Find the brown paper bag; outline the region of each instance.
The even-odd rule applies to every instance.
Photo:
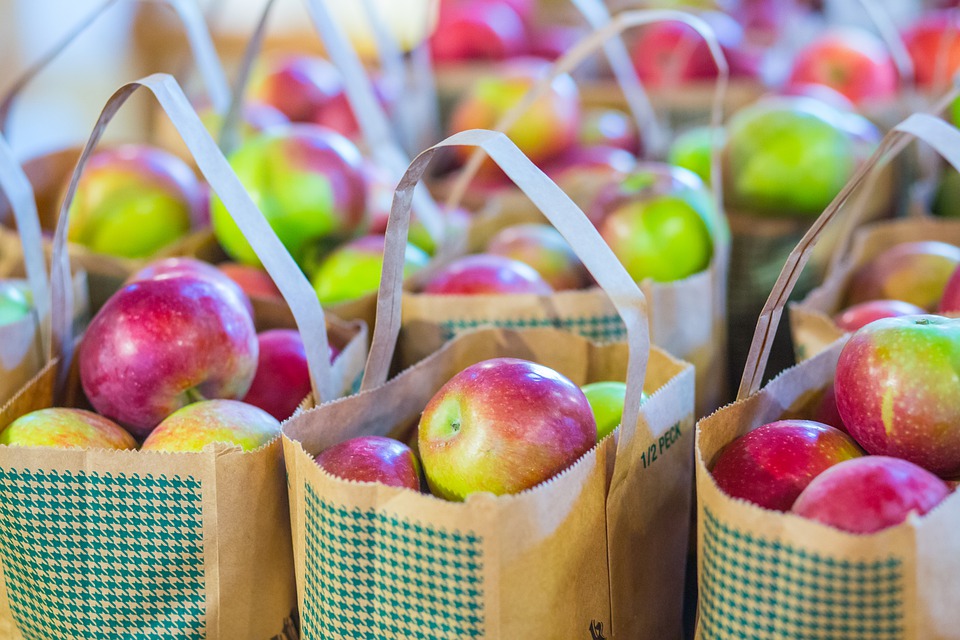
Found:
[[[0,447],[0,565],[4,574],[0,591],[0,637],[11,640],[128,637],[289,640],[298,638],[294,573],[281,442],[279,438],[253,452],[215,443],[199,453],[173,453]],[[84,406],[75,368],[69,377],[74,341],[65,309],[71,308],[66,245],[67,213],[81,172],[111,118],[138,88],[147,88],[173,120],[205,177],[220,197],[289,302],[305,342],[316,399],[332,399],[350,385],[358,372],[344,370],[357,354],[330,364],[323,312],[309,284],[250,199],[172,77],[158,74],[124,86],[107,103],[73,173],[54,240],[52,331],[56,358],[0,412],[0,427],[26,412],[52,405],[55,398],[71,406]],[[365,347],[363,333],[352,340]],[[63,392],[54,393],[64,377]]]
[[[956,561],[960,540],[956,534],[960,496],[950,496],[934,512],[874,534],[854,535],[788,513],[774,512],[725,495],[715,484],[709,470],[721,449],[736,438],[770,421],[795,416],[832,382],[843,339],[760,388],[773,334],[790,291],[821,232],[866,177],[870,167],[861,170],[817,220],[789,258],[761,316],[740,388],[739,401],[698,422],[696,442],[700,608],[697,637],[704,639],[740,637],[763,639],[800,638],[925,640],[960,637],[960,610],[956,606]],[[936,131],[938,121],[930,116],[914,115],[888,134],[869,164],[874,165],[905,135],[925,135]]]
[[[689,519],[691,474],[689,430],[693,413],[693,371],[650,345],[644,296],[576,205],[519,152],[503,134],[476,130],[462,132],[417,157],[400,183],[393,205],[378,303],[378,319],[362,392],[303,413],[286,423],[284,437],[304,638],[348,637],[405,638],[679,638]],[[402,257],[407,234],[412,191],[439,146],[479,143],[512,178],[530,183],[532,196],[608,293],[627,328],[627,341],[601,345],[553,329],[476,331],[457,338],[420,363],[385,383],[401,323]],[[500,356],[528,358],[559,370],[578,384],[604,379],[626,380],[628,390],[622,425],[566,471],[537,487],[513,496],[473,495],[461,504],[406,490],[342,480],[324,473],[312,457],[332,444],[354,436],[376,434],[404,437],[433,393],[454,374],[477,361]],[[652,395],[641,405],[639,400],[643,387]]]

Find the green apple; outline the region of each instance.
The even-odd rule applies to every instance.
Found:
[[[681,134],[675,139],[668,151],[667,159],[670,164],[688,169],[699,176],[706,184],[710,184],[711,178],[711,153],[714,137],[712,128],[704,126],[692,128]],[[721,130],[720,135],[724,135]]]
[[[32,306],[32,297],[23,280],[0,280],[0,326],[12,324],[21,320],[29,314]]]
[[[322,305],[331,305],[356,299],[366,295],[376,293],[379,287],[382,269],[385,238],[380,235],[368,235],[341,246],[328,255],[320,264],[313,276],[312,282]],[[404,260],[404,276],[410,276],[429,262],[429,256],[422,250],[411,244],[407,244]]]
[[[46,408],[29,413],[15,420],[0,432],[0,445],[76,448],[135,449],[137,444],[133,437],[119,425],[108,419],[90,411],[70,408]]]
[[[597,440],[600,441],[611,433],[620,425],[626,396],[626,383],[617,381],[599,381],[582,386],[581,388],[591,407],[597,424]],[[647,394],[641,393],[641,403],[647,400]]]

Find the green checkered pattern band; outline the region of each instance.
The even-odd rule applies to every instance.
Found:
[[[700,635],[705,640],[736,638],[782,640],[890,640],[902,638],[904,633],[904,582],[902,561],[894,557],[876,561],[852,562],[814,553],[739,531],[718,520],[709,510],[705,508],[702,568],[700,579]]]
[[[626,328],[618,314],[598,316],[558,318],[477,319],[463,320],[448,320],[440,323],[444,333],[444,339],[449,340],[465,332],[481,328],[498,328],[514,330],[545,328],[554,328],[572,332],[595,342],[610,342],[621,341],[626,338]]]
[[[0,548],[12,614],[26,640],[106,640],[201,639],[205,637],[205,615],[202,514],[200,481],[186,478],[93,473],[1,469],[0,474]]]
[[[302,614],[303,640],[372,640],[426,638],[433,640],[481,638],[484,634],[482,556],[481,539],[473,534],[433,528],[376,511],[342,507],[324,500],[308,485],[306,489],[306,527],[304,604]]]

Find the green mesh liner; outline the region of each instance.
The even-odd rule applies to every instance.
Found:
[[[481,328],[498,328],[514,330],[545,328],[555,328],[571,332],[596,342],[606,342],[621,341],[626,338],[626,329],[618,314],[571,318],[535,318],[448,320],[440,323],[444,333],[444,339],[449,340],[463,333]]]

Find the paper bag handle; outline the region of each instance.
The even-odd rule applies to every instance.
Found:
[[[895,126],[883,139],[875,151],[816,220],[787,258],[786,262],[764,306],[759,318],[738,392],[738,399],[743,399],[757,392],[760,387],[773,342],[785,304],[825,227],[845,205],[857,189],[866,183],[874,171],[888,163],[913,139],[918,139],[928,144],[953,166],[960,171],[960,131],[944,121],[929,114],[914,114]]]
[[[167,74],[154,74],[126,84],[113,94],[104,107],[76,165],[63,201],[55,234],[53,253],[55,259],[52,278],[54,309],[54,343],[62,357],[62,374],[69,368],[73,344],[69,311],[72,307],[67,245],[70,208],[83,170],[109,123],[131,95],[143,87],[152,93],[178,132],[203,176],[220,199],[289,304],[304,342],[313,392],[318,402],[335,398],[332,379],[324,313],[314,290],[250,197],[211,137],[175,79]]]
[[[676,21],[685,24],[693,29],[703,38],[716,65],[718,73],[711,109],[710,122],[712,139],[711,168],[711,183],[715,200],[715,215],[723,211],[722,184],[720,155],[721,147],[720,139],[723,116],[723,105],[729,81],[729,66],[713,30],[706,22],[693,14],[672,10],[635,10],[622,12],[600,28],[583,38],[552,65],[549,73],[539,80],[516,105],[503,115],[494,128],[498,131],[506,131],[517,123],[520,118],[536,101],[546,94],[552,83],[558,76],[570,72],[608,43],[619,39],[619,35],[630,28],[665,21]],[[473,152],[454,182],[447,202],[450,208],[458,206],[483,162],[484,154],[481,148]],[[626,95],[631,94],[631,85],[620,84]],[[639,84],[635,72],[631,76]],[[725,225],[721,224],[715,228],[722,229]]]
[[[24,265],[27,281],[32,293],[34,307],[39,325],[42,353],[48,354],[50,346],[50,328],[49,324],[50,304],[50,293],[40,224],[32,186],[10,147],[4,138],[0,134],[0,186],[8,201],[14,217],[21,242]]]
[[[486,130],[468,130],[453,135],[420,153],[413,161],[401,180],[395,192],[387,228],[381,280],[378,293],[376,322],[361,391],[377,387],[386,381],[401,327],[403,264],[409,229],[412,190],[423,176],[431,160],[441,148],[459,146],[477,146],[482,148],[504,172],[530,199],[563,236],[611,300],[625,325],[629,352],[626,395],[619,446],[624,446],[632,440],[639,414],[640,401],[650,349],[650,338],[645,296],[579,207],[502,133]]]
[[[225,114],[230,102],[230,89],[206,23],[197,3],[190,0],[137,0],[141,2],[153,1],[167,4],[172,8],[180,20],[194,56],[199,72],[203,79],[211,104],[218,114]],[[3,94],[0,104],[0,132],[7,132],[12,106],[24,88],[112,6],[119,0],[105,0],[81,21],[47,52],[20,74]]]

